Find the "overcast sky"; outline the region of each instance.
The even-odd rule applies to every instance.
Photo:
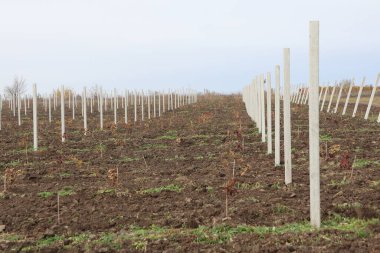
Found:
[[[364,75],[371,84],[380,70],[380,0],[277,0],[248,1],[218,0],[94,0],[0,0],[0,89],[11,83],[15,75],[23,76],[29,85],[37,83],[39,91],[46,92],[62,84],[75,88],[97,84],[105,87],[122,89],[127,88],[164,89],[169,88],[190,87],[200,90],[204,88],[224,92],[237,91],[250,82],[256,74],[269,71],[273,73],[275,64],[282,64],[282,49],[289,46],[291,54],[291,83],[296,84],[308,81],[308,29],[310,20],[320,20],[320,81],[325,82],[354,77],[359,81]]]

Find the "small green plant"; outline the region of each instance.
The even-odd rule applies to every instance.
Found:
[[[272,190],[273,189],[277,189],[275,190],[281,189],[281,183],[277,182],[271,185]]]
[[[242,183],[238,182],[237,185],[237,189],[252,190],[263,188],[262,184],[259,182],[257,182],[253,184],[246,183]]]
[[[330,142],[332,140],[332,136],[328,134],[324,134],[320,135],[320,140],[324,142]]]
[[[370,165],[371,163],[371,161],[364,159],[355,159],[354,163],[353,163],[352,167],[358,169],[366,167]]]
[[[144,194],[159,193],[163,191],[171,191],[179,193],[180,192],[183,190],[183,187],[174,184],[170,184],[170,185],[158,187],[156,188],[151,188],[140,191],[140,193]]]
[[[211,193],[215,192],[215,189],[211,186],[207,186],[206,188],[207,192]]]
[[[55,194],[52,192],[40,192],[36,195],[40,196],[38,197],[47,198]]]
[[[59,196],[67,196],[74,195],[75,193],[75,191],[70,187],[64,187],[62,190],[58,191]]]

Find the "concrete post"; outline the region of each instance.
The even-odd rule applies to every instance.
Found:
[[[342,92],[343,86],[342,82],[340,85],[340,87],[337,100],[334,111],[334,113],[337,113],[337,110],[339,105]]]
[[[354,84],[354,78],[350,84],[349,90],[347,95],[344,107],[342,114],[343,115],[345,115],[348,103],[349,103],[350,96],[352,89],[352,88]]]
[[[380,77],[380,72],[377,77],[377,79],[372,89],[372,90],[369,102],[367,107],[366,112],[364,119],[368,119],[369,114],[373,101],[377,86],[378,86],[379,81]]]
[[[262,127],[261,125],[262,131],[262,142],[265,142],[266,140],[266,133],[265,124],[266,126],[265,119],[265,112],[266,114],[265,107],[265,91],[264,80],[264,76],[262,73],[260,76],[260,88],[261,112],[261,121]]]
[[[99,103],[100,120],[100,129],[103,130],[103,100],[104,102],[103,97],[103,93],[101,88],[100,87],[99,96],[100,105]]]
[[[366,77],[364,77],[362,81],[362,84],[357,95],[357,97],[354,109],[352,116],[353,117],[355,117],[357,110],[360,100],[362,91],[364,86]]]
[[[309,158],[310,168],[309,172],[310,180],[310,217],[311,225],[318,228],[320,227],[320,162],[319,158],[320,154],[319,145],[319,101],[318,97],[319,81],[319,21],[311,21],[309,29],[310,29],[309,67],[309,83],[310,87],[309,100]]]
[[[326,98],[329,88],[329,86],[326,86],[324,94],[322,103],[320,111],[323,111],[324,106]]]
[[[286,47],[283,51],[284,55],[284,96],[283,94],[284,99],[283,103],[284,103],[284,151],[285,173],[285,184],[289,184],[292,183],[292,175],[291,152],[291,119],[290,96],[290,49]]]
[[[38,149],[38,144],[37,133],[38,129],[37,120],[37,89],[36,84],[33,84],[33,145],[34,151],[37,151]]]
[[[329,102],[327,110],[328,114],[330,111],[330,110],[332,102],[335,92],[336,86],[336,82],[334,86],[333,85],[332,93],[331,93]]]
[[[276,81],[275,96],[275,166],[279,166],[280,164],[280,66],[276,64],[275,69],[275,77]]]
[[[268,154],[272,154],[272,116],[271,97],[271,76],[269,72],[268,71],[266,80],[267,84],[267,132],[268,150]]]
[[[64,87],[62,84],[61,89],[61,100],[60,104],[61,108],[61,134],[62,142],[65,142],[65,124],[64,113],[65,109],[64,106],[65,108],[64,97]]]

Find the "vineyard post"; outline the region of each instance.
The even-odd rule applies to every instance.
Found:
[[[165,113],[165,91],[163,91],[162,94],[162,112]]]
[[[267,74],[267,128],[268,154],[272,154],[272,116],[271,97],[271,76],[269,72]]]
[[[156,91],[153,91],[153,117],[156,118]]]
[[[275,69],[275,79],[276,83],[275,94],[275,166],[279,166],[280,164],[280,66],[276,64]]]
[[[256,91],[257,103],[258,113],[257,118],[258,116],[258,121],[257,123],[259,132],[261,135],[262,129],[262,124],[261,122],[262,118],[261,109],[262,111],[261,104],[261,90],[260,92],[261,87],[260,80],[259,81],[259,76],[256,76]]]
[[[0,131],[2,128],[2,112],[3,104],[2,97],[0,94]]]
[[[125,116],[125,124],[128,124],[128,90],[125,90],[124,104]]]
[[[17,105],[18,121],[18,125],[21,126],[21,108],[20,110],[21,104],[20,97],[20,93],[18,90],[17,95]]]
[[[72,118],[74,121],[75,117],[75,106],[76,96],[74,92],[73,91],[72,97],[73,95],[72,102]]]
[[[372,104],[376,90],[376,88],[377,88],[380,77],[380,72],[377,77],[377,79],[372,89],[372,90],[369,102],[367,107],[366,112],[364,119],[368,119],[369,114]]]
[[[118,109],[117,100],[117,96],[116,87],[114,90],[113,102],[114,116],[114,123],[116,126],[117,122],[117,107]]]
[[[260,93],[261,99],[261,113],[262,135],[262,142],[266,142],[266,131],[265,126],[266,128],[265,117],[265,95],[264,76],[262,73],[260,76],[260,87],[261,95]]]
[[[87,102],[86,104],[87,99],[86,94],[87,96],[86,91],[86,87],[84,87],[82,101],[83,107],[84,123],[84,135],[87,135]]]
[[[366,77],[363,77],[362,83],[359,89],[359,92],[358,92],[356,101],[354,109],[352,116],[353,117],[357,116],[356,115],[357,110],[360,100],[362,92],[365,82]]]
[[[337,101],[334,109],[334,113],[337,113],[337,111],[339,104],[342,92],[343,87],[343,83],[340,83],[340,89],[339,89]]]
[[[25,95],[24,98],[24,115],[27,115],[27,104],[26,106],[27,95]]]
[[[309,172],[310,182],[310,217],[311,225],[320,228],[320,162],[319,157],[320,153],[319,138],[319,101],[318,97],[319,81],[319,21],[310,21],[310,32],[309,71],[310,98],[309,99],[309,158],[310,168]]]
[[[48,106],[49,108],[48,107],[49,117],[49,123],[51,123],[51,96],[49,93],[48,98]]]
[[[61,110],[61,134],[62,142],[65,142],[65,127],[64,112],[64,108],[65,110],[64,105],[65,105],[64,100],[64,85],[62,85],[61,88],[61,104],[60,102]]]
[[[134,94],[134,122],[137,122],[137,93],[135,89]]]
[[[37,89],[36,84],[33,84],[33,145],[34,151],[37,151],[38,149],[37,130],[37,94]]]
[[[140,103],[141,101],[141,107],[142,121],[144,121],[144,93],[142,90],[141,98]]]
[[[350,84],[348,92],[345,103],[344,108],[342,114],[343,115],[345,115],[348,103],[350,98],[350,93],[351,95],[352,88],[354,84],[354,78],[351,83],[350,81]]]
[[[331,93],[329,102],[327,110],[328,114],[330,111],[330,110],[332,102],[335,92],[336,86],[336,82],[334,86],[333,85],[332,93]]]
[[[319,97],[319,102],[321,102],[322,96],[324,89],[323,85],[320,90]]]
[[[150,91],[146,92],[148,93],[147,96],[148,110],[148,118],[150,121],[151,117],[151,101],[150,96],[151,98],[151,93]]]
[[[99,103],[100,119],[100,129],[103,130],[103,93],[102,88],[100,88],[99,95],[99,99],[100,105]]]
[[[161,96],[159,91],[158,94],[158,109],[159,107],[158,112],[158,117],[162,116],[161,115]]]
[[[324,94],[322,103],[320,111],[323,111],[324,106],[326,98],[329,88],[329,86],[326,86]]]
[[[292,183],[292,175],[291,152],[291,119],[290,96],[290,48],[284,48],[284,93],[283,97],[284,97],[283,101],[284,111],[284,151],[285,173],[285,184],[289,184]]]

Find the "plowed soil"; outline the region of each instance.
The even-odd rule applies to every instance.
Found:
[[[380,127],[375,121],[363,121],[362,114],[366,107],[359,107],[357,118],[321,113],[321,196],[322,228],[318,230],[309,227],[308,111],[306,106],[292,105],[292,130],[293,184],[284,185],[284,166],[274,167],[274,155],[267,155],[267,144],[261,142],[261,136],[247,114],[240,96],[207,95],[200,97],[198,104],[187,105],[158,117],[140,122],[124,124],[123,109],[119,108],[119,122],[117,126],[113,126],[113,111],[108,111],[105,117],[105,130],[99,130],[99,115],[96,108],[89,115],[89,131],[84,135],[82,118],[78,107],[75,121],[71,119],[71,110],[66,108],[66,143],[61,143],[59,107],[53,113],[53,122],[49,123],[41,103],[39,115],[39,152],[32,151],[32,133],[31,108],[25,117],[22,109],[22,126],[18,125],[6,103],[3,107],[0,153],[0,171],[3,183],[5,170],[13,168],[14,182],[8,180],[7,190],[0,196],[0,225],[5,225],[4,231],[0,232],[0,251],[5,252],[235,252],[380,252]],[[228,216],[226,219],[226,184],[232,180],[234,173],[236,180],[228,192]],[[129,119],[133,119],[131,105]]]

